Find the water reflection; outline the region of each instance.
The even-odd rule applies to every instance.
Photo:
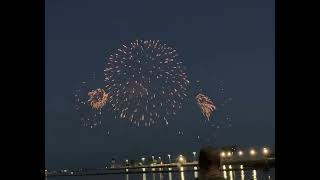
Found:
[[[233,173],[232,172],[234,171],[229,171],[229,174],[230,180],[233,180]]]
[[[146,175],[146,173],[144,173],[141,175],[143,176],[143,180],[147,180]],[[144,168],[142,168],[142,171],[145,172],[146,169]]]
[[[241,180],[242,180],[246,179],[244,177],[244,172],[245,171],[241,170]]]
[[[184,173],[184,168],[182,167],[180,167],[180,172],[181,170],[180,174],[181,180],[185,180]]]
[[[172,173],[170,172],[168,173],[169,179],[170,180],[172,180]],[[169,171],[173,170],[171,169],[173,168],[168,168]]]
[[[253,179],[256,180],[257,180],[257,177],[256,170],[253,170]]]
[[[180,174],[181,180],[185,180],[184,173],[182,170]]]
[[[223,171],[223,176],[226,180],[227,179],[227,175],[226,171]]]
[[[194,177],[197,178],[198,177],[198,173],[196,165],[194,168],[195,172],[194,170]]]
[[[169,174],[169,180],[172,180],[172,173],[171,172],[167,173]]]
[[[161,172],[159,174],[159,179],[162,180],[163,180],[163,176]],[[161,170],[160,169],[160,171],[161,171]]]
[[[144,169],[141,167],[125,172],[125,168],[123,171],[122,170],[123,174],[110,174],[106,175],[101,178],[101,176],[94,176],[84,177],[84,179],[99,180],[103,179],[107,180],[111,179],[112,180],[194,180],[199,177],[198,172],[199,168],[194,166],[185,167],[181,168],[182,167],[164,168],[155,168],[155,171],[151,171],[151,168],[146,168]],[[241,165],[232,165],[232,170],[229,171],[229,165],[226,165],[226,170],[222,170],[222,174],[224,179],[231,180],[266,180],[275,179],[274,174],[275,176],[275,169],[271,168],[267,170],[259,169],[247,169],[244,165],[241,169]],[[69,180],[73,179],[73,177],[58,177],[58,178],[45,177],[46,180]],[[75,180],[82,179],[82,178],[75,177],[74,178]]]

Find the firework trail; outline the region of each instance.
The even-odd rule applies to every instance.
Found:
[[[196,97],[197,104],[198,104],[202,112],[202,114],[207,118],[208,122],[212,113],[216,108],[216,107],[213,102],[210,98],[201,93],[199,93]]]
[[[117,113],[116,117],[123,118],[135,123],[139,126],[139,124],[150,125],[160,120],[164,122],[168,125],[168,121],[172,116],[176,115],[177,109],[181,109],[183,104],[184,99],[186,99],[189,82],[188,78],[177,52],[174,48],[162,43],[158,40],[137,40],[123,45],[119,48],[114,53],[109,56],[105,70],[106,91],[111,95],[109,96],[113,111]]]

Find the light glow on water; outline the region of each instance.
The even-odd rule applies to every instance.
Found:
[[[234,171],[229,171],[229,174],[230,180],[233,180],[233,173],[232,172]]]
[[[244,172],[245,171],[241,170],[241,180],[245,180]]]
[[[253,170],[253,179],[256,180],[257,180],[257,175],[256,170]]]
[[[181,180],[185,180],[184,172],[182,170],[180,174]]]
[[[194,168],[195,172],[194,170],[194,177],[197,178],[198,177],[198,173],[197,169],[198,169],[196,165]]]
[[[172,180],[172,173],[170,172],[168,173],[169,177],[169,180]]]
[[[78,176],[80,177],[74,176],[72,177],[68,176],[64,176],[53,178],[48,177],[48,180],[54,180],[52,179],[61,180],[99,180],[103,179],[108,180],[108,179],[115,180],[195,180],[195,178],[199,178],[200,174],[193,166],[190,167],[184,167],[184,171],[180,171],[179,172],[180,168],[174,167],[171,169],[175,172],[165,172],[170,168],[164,168],[162,172],[158,172],[158,168],[156,168],[156,171],[151,172],[151,168],[145,168],[145,170],[143,173],[142,168],[135,169],[142,173],[128,173],[123,170],[123,174],[112,174],[97,176]],[[251,170],[229,170],[227,164],[227,170],[223,171],[222,169],[221,174],[225,180],[274,180],[274,168],[272,168],[267,171],[263,171],[259,169]],[[238,169],[239,166],[235,167],[234,165],[233,169]],[[129,169],[129,172],[134,172],[134,170]]]

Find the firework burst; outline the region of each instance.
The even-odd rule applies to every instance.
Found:
[[[106,89],[110,95],[110,102],[117,117],[125,119],[135,123],[139,126],[139,124],[149,125],[161,120],[167,124],[169,119],[176,114],[177,109],[182,109],[183,101],[187,96],[189,81],[177,52],[174,48],[162,43],[157,40],[137,40],[123,45],[119,48],[114,53],[109,56],[105,72]]]
[[[103,90],[99,90],[91,91],[89,90],[89,86],[87,82],[82,82],[80,87],[75,91],[74,98],[74,107],[80,116],[81,123],[83,126],[92,128],[96,126],[101,125],[102,121],[101,120],[101,115],[102,115],[100,106],[102,108],[107,101],[106,99],[105,101],[105,94]]]
[[[216,108],[216,107],[213,102],[210,98],[201,93],[199,93],[196,97],[197,103],[199,106],[202,112],[202,114],[207,118],[208,122],[210,118],[212,113]]]
[[[103,106],[107,105],[106,104],[109,96],[103,89],[99,88],[98,89],[90,91],[88,94],[89,98],[88,102],[90,102],[91,107],[97,110],[100,110]]]

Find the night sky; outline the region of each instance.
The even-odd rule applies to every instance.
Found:
[[[160,1],[151,4],[150,1],[122,1],[116,2],[101,0],[46,0],[46,43],[46,78],[46,115],[45,140],[46,168],[104,167],[113,157],[120,160],[126,158],[138,158],[143,156],[162,155],[164,159],[167,152],[173,155],[183,152],[191,154],[205,144],[211,144],[215,146],[235,145],[244,146],[253,146],[274,145],[274,95],[274,2],[269,0],[247,0],[207,1],[188,3],[184,1]],[[171,122],[173,123],[166,128],[156,125],[152,127],[135,127],[129,121],[114,119],[111,112],[105,110],[103,118],[107,123],[106,127],[87,128],[81,126],[79,114],[73,108],[73,96],[75,91],[80,85],[82,81],[91,81],[94,72],[97,81],[101,80],[102,87],[104,77],[103,72],[106,62],[106,57],[122,44],[135,39],[145,39],[160,40],[175,47],[186,67],[188,75],[192,81],[199,80],[202,90],[214,100],[221,98],[216,92],[222,82],[226,97],[231,97],[232,101],[222,111],[213,114],[213,121],[224,123],[226,114],[231,116],[231,123],[226,123],[218,129],[212,127],[207,123],[194,102],[187,102],[184,107]],[[183,136],[177,134],[180,129],[184,132]],[[196,139],[199,134],[201,139]]]

